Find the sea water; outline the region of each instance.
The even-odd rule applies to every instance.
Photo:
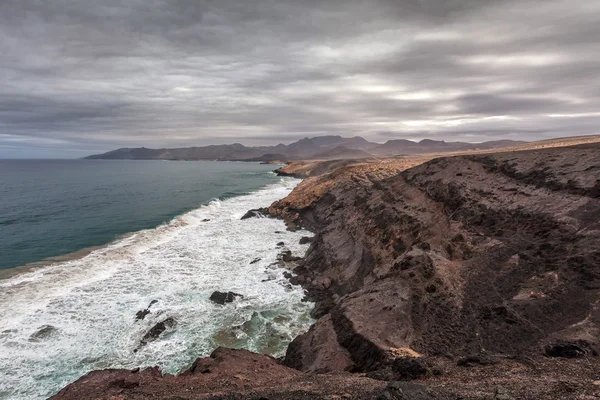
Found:
[[[37,199],[23,196],[22,207],[47,201],[55,211],[51,214],[43,204],[29,211],[20,209],[16,200],[0,202],[2,252],[16,245],[5,229],[38,220],[38,226],[32,230],[32,240],[44,242],[45,236],[39,225],[43,218],[60,221],[61,230],[52,221],[46,229],[61,237],[49,239],[57,243],[71,238],[80,244],[60,248],[77,251],[88,245],[97,247],[71,259],[14,269],[17,273],[0,280],[0,399],[44,399],[91,370],[110,368],[131,368],[159,365],[164,372],[177,373],[191,364],[195,358],[208,355],[218,346],[241,348],[276,356],[283,355],[288,342],[309,328],[311,303],[303,302],[303,289],[288,284],[277,258],[283,249],[301,255],[307,248],[298,242],[307,232],[288,232],[282,221],[269,218],[240,219],[249,209],[266,206],[288,194],[299,181],[271,174],[272,166],[242,163],[192,162],[133,162],[73,161],[84,171],[78,175],[62,163],[62,176],[51,185],[36,176],[32,167],[21,164],[21,173],[30,178],[8,179],[6,169],[0,183],[0,193],[7,193],[7,182],[25,188],[37,182],[51,192],[45,199],[42,190]],[[141,346],[142,337],[157,323],[171,317],[177,322],[156,340]],[[215,290],[236,292],[245,296],[223,306],[208,300]],[[48,243],[33,243],[29,262],[39,261]],[[136,313],[152,304],[149,314],[143,320],[136,320]],[[106,169],[93,181],[89,165]],[[150,226],[143,229],[125,229],[128,220],[133,227]],[[69,206],[79,202],[76,214]],[[117,182],[107,179],[107,169]],[[64,199],[54,195],[55,191],[64,193]],[[94,221],[103,227],[98,234]],[[66,186],[58,190],[61,178]],[[136,209],[138,217],[128,214]],[[113,239],[103,243],[100,237]]]

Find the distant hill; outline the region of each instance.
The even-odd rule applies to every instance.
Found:
[[[429,139],[425,139],[419,142],[415,142],[408,140],[403,139],[399,140],[391,140],[370,150],[372,154],[380,156],[405,155],[445,152],[461,151],[468,150],[478,150],[500,148],[518,145],[528,143],[524,141],[514,141],[510,140],[492,141],[480,143],[454,142],[437,141]]]
[[[273,146],[250,147],[237,143],[225,145],[214,145],[201,147],[152,149],[143,147],[139,148],[122,148],[105,153],[88,156],[87,159],[163,160],[232,160],[255,161],[269,161],[276,160],[285,161],[305,159],[352,159],[369,157],[373,155],[384,156],[459,151],[463,150],[500,148],[522,144],[527,142],[505,140],[480,143],[449,142],[426,139],[418,142],[403,139],[399,140],[391,140],[383,144],[375,143],[358,136],[350,138],[345,138],[341,136],[319,136],[321,137],[305,138],[288,145],[280,144]]]
[[[344,146],[339,146],[330,150],[317,154],[312,158],[317,159],[325,160],[348,159],[356,159],[367,158],[372,157],[372,154],[360,149],[351,149]]]

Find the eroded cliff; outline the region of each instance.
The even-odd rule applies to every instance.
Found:
[[[288,197],[270,206],[269,214],[285,219],[291,229],[304,225],[316,234],[294,281],[303,284],[316,304],[313,314],[319,321],[290,345],[283,365],[263,356],[220,350],[210,359],[203,359],[180,377],[163,376],[156,372],[135,372],[137,383],[130,384],[125,371],[97,372],[80,380],[57,395],[57,399],[86,398],[257,398],[504,399],[598,399],[600,392],[600,144],[514,153],[485,154],[436,159],[405,171],[402,165],[365,164],[347,165],[305,180]],[[418,379],[419,384],[393,383],[384,390],[387,382]]]

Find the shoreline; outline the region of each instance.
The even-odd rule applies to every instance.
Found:
[[[0,269],[0,283],[11,278],[57,264],[81,259],[94,252],[100,250],[107,248],[140,232],[156,229],[162,226],[168,225],[172,223],[176,220],[183,217],[187,214],[192,213],[210,205],[213,201],[223,201],[235,197],[247,195],[252,193],[245,193],[234,196],[222,196],[173,216],[168,220],[157,225],[136,231],[128,232],[118,235],[113,239],[103,244],[90,246],[76,250],[71,252],[48,257],[21,265]],[[256,192],[263,189],[275,183],[268,183],[263,187],[254,191]],[[275,171],[266,171],[267,174],[276,174]],[[127,160],[131,162],[137,160]]]
[[[0,343],[3,347],[20,342],[20,348],[43,347],[45,352],[30,352],[19,357],[20,350],[0,351],[14,362],[13,375],[19,378],[21,366],[29,356],[41,358],[25,364],[36,366],[30,370],[32,374],[48,363],[62,362],[62,354],[55,360],[44,360],[46,353],[60,352],[65,340],[73,335],[71,364],[91,363],[81,374],[102,367],[133,367],[137,365],[161,365],[164,371],[174,373],[189,365],[193,360],[189,355],[208,354],[218,346],[227,344],[283,355],[289,342],[313,322],[308,315],[312,305],[303,301],[304,294],[300,288],[293,288],[276,263],[294,261],[296,255],[304,252],[305,246],[297,244],[304,233],[286,232],[283,222],[269,218],[263,218],[257,221],[242,221],[241,216],[252,206],[266,206],[286,196],[298,181],[294,179],[274,179],[272,183],[254,193],[211,203],[177,217],[168,225],[134,233],[103,247],[90,249],[63,257],[59,263],[29,265],[19,269],[10,279],[2,280],[4,305],[0,310],[5,329],[0,333]],[[167,329],[156,344],[150,343],[137,353],[128,354],[153,327],[161,323],[166,315],[178,321],[174,329]],[[96,321],[106,319],[111,325],[102,336],[109,338],[116,334],[113,346],[118,350],[98,348],[98,338],[94,339]],[[210,293],[225,290],[243,294],[243,298],[221,308],[209,301]],[[21,384],[4,378],[0,384],[7,388],[19,388]],[[145,309],[150,312],[143,322],[135,320],[136,312]],[[263,235],[263,243],[252,243],[252,232]],[[61,374],[64,367],[57,364],[47,375]],[[91,336],[91,345],[82,343],[81,353],[77,342]],[[106,354],[95,361],[89,354]],[[123,352],[128,357],[115,357]]]
[[[600,276],[597,272],[599,239],[593,217],[600,212],[600,167],[597,156],[600,145],[585,146],[438,158],[402,172],[399,165],[354,164],[303,180],[286,198],[276,201],[267,209],[270,216],[282,219],[291,230],[302,226],[316,233],[292,280],[306,288],[318,288],[322,298],[317,300],[312,314],[319,318],[307,332],[293,339],[282,362],[249,352],[218,349],[209,357],[196,360],[192,367],[176,377],[146,370],[128,376],[133,386],[120,388],[122,393],[166,399],[182,388],[194,387],[197,398],[225,399],[232,398],[328,399],[332,398],[367,399],[419,398],[428,400],[546,398],[591,399],[600,392],[598,378],[600,339]],[[113,390],[108,384],[127,371],[97,371],[70,385],[53,399],[74,399],[83,393],[97,399]],[[248,377],[242,386],[238,376]]]

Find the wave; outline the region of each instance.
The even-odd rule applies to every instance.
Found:
[[[35,268],[0,281],[0,372],[0,399],[45,398],[90,370],[106,368],[129,368],[158,365],[166,372],[175,373],[188,365],[197,357],[208,355],[216,346],[240,347],[273,355],[281,355],[290,340],[307,329],[312,321],[309,316],[311,305],[303,302],[303,289],[290,286],[280,269],[274,264],[281,249],[277,244],[284,241],[287,248],[300,255],[307,248],[297,242],[308,232],[287,232],[282,221],[268,218],[239,220],[248,209],[266,206],[288,194],[299,181],[285,177],[279,182],[247,195],[215,200],[206,205],[179,216],[158,227],[133,233],[101,248],[94,249],[82,257]],[[139,349],[140,340],[153,325],[169,316],[177,321],[176,328],[163,337]],[[216,306],[207,299],[214,290],[229,290],[243,294],[244,298],[226,306]],[[135,321],[136,312],[145,308],[155,300],[150,313],[143,321]]]

